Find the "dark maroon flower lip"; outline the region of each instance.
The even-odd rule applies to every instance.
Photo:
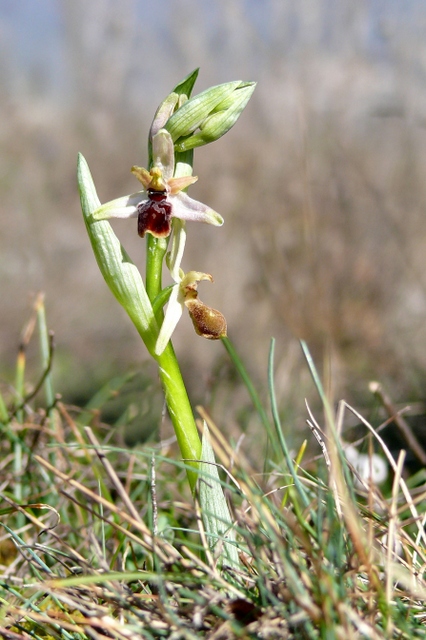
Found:
[[[171,231],[172,205],[167,199],[167,195],[157,191],[154,195],[149,194],[149,199],[143,202],[138,205],[138,235],[143,238],[146,232],[150,233],[155,237],[160,238],[169,236]]]

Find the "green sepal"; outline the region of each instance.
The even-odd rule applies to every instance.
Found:
[[[183,79],[172,91],[180,96],[184,95],[189,98],[198,76],[199,68],[197,68]]]
[[[158,108],[154,116],[154,118],[149,131],[149,145],[150,161],[152,154],[152,138],[159,130],[163,128],[175,110],[179,102],[179,95],[173,91],[165,98]]]
[[[86,227],[98,266],[108,286],[115,297],[126,311],[132,321],[150,353],[154,353],[156,341],[158,336],[158,329],[152,307],[144,286],[141,275],[116,236],[110,224],[105,220],[95,221],[92,215],[100,206],[100,204],[89,168],[83,156],[79,153],[77,175],[82,211]]]

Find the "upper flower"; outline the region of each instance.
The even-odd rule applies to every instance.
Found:
[[[178,218],[185,221],[201,221],[220,227],[223,223],[222,217],[209,207],[191,198],[182,191],[197,180],[196,176],[173,177],[175,165],[174,158],[174,147],[171,135],[164,129],[160,129],[152,138],[153,166],[150,171],[136,166],[132,167],[132,172],[142,183],[144,190],[109,202],[103,205],[93,213],[93,217],[96,221],[113,217],[122,218],[138,217],[138,233],[142,238],[147,231],[156,237],[166,237],[170,235],[172,218]]]

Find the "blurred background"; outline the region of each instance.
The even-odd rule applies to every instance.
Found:
[[[138,190],[129,167],[146,163],[147,132],[155,109],[173,86],[196,67],[202,68],[194,92],[230,80],[256,80],[259,86],[235,129],[215,143],[195,151],[195,173],[200,178],[189,194],[209,204],[226,218],[222,228],[190,224],[183,268],[212,273],[215,283],[200,285],[200,299],[226,314],[230,334],[259,388],[265,388],[270,337],[276,337],[277,396],[290,426],[304,427],[304,396],[315,396],[297,339],[305,338],[334,398],[369,405],[368,381],[380,379],[396,402],[421,402],[425,399],[426,345],[426,4],[421,0],[199,0],[0,0],[0,376],[10,380],[22,331],[38,291],[44,291],[49,327],[56,332],[55,385],[68,402],[83,402],[110,377],[134,370],[149,378],[153,372],[133,326],[113,298],[98,272],[82,221],[76,185],[76,155],[81,150],[90,165],[101,202]],[[194,401],[205,403],[220,398],[224,419],[233,420],[228,408],[250,402],[232,376],[222,345],[195,337],[189,317],[183,318],[173,339]],[[116,221],[113,226],[135,262],[144,266],[144,247],[132,222]]]

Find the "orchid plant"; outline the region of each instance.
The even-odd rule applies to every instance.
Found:
[[[255,87],[255,83],[235,81],[216,86],[190,98],[198,73],[197,69],[181,82],[161,104],[156,113],[148,135],[149,168],[134,166],[131,170],[142,186],[142,190],[101,205],[87,163],[80,154],[78,162],[78,179],[82,209],[87,230],[98,265],[106,282],[114,295],[129,315],[152,357],[156,360],[169,414],[174,427],[181,454],[188,466],[188,479],[194,491],[203,455],[203,448],[171,340],[184,308],[188,309],[197,334],[209,339],[219,339],[226,336],[226,320],[220,312],[205,305],[198,297],[197,286],[200,281],[212,281],[212,275],[192,270],[185,273],[181,267],[185,247],[187,222],[204,222],[217,227],[223,225],[223,218],[210,207],[189,197],[185,191],[198,179],[192,173],[193,149],[217,140],[233,126],[247,103]],[[137,218],[137,232],[147,242],[145,277],[143,277],[120,243],[107,220],[113,217],[122,218]],[[168,267],[173,284],[163,287],[162,280],[163,262]]]

